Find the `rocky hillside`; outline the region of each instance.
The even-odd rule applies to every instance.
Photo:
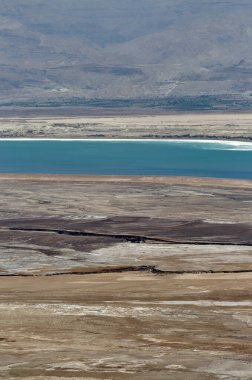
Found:
[[[0,105],[37,105],[80,104],[88,99],[142,99],[160,99],[201,98],[209,95],[211,99],[234,99],[250,105],[252,89],[252,0],[154,0],[24,0],[0,0]]]

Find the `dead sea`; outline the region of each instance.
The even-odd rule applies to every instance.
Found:
[[[111,140],[86,140],[56,139],[1,139],[0,144],[0,172],[19,173],[40,173],[69,174],[144,175],[153,175],[158,176],[162,175],[204,177],[231,178],[252,179],[252,143],[235,141],[181,140],[149,140],[133,139],[121,140],[117,139]]]

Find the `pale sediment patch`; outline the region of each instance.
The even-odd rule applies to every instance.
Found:
[[[183,301],[167,301],[147,302],[143,302],[135,301],[135,303],[140,304],[164,305],[177,306],[190,306],[209,307],[213,307],[211,306],[218,307],[232,307],[230,308],[237,307],[252,307],[252,301],[248,300],[244,301],[225,301],[205,300],[185,300],[187,301],[181,300]],[[130,302],[134,304],[134,301]]]
[[[20,311],[35,315],[44,314],[61,315],[86,316],[109,317],[114,317],[118,318],[123,317],[139,317],[139,318],[175,315],[178,319],[180,315],[175,313],[174,307],[193,306],[207,308],[215,307],[226,308],[241,308],[252,307],[252,301],[225,301],[203,300],[192,300],[190,301],[170,301],[146,302],[134,301],[124,302],[125,306],[116,306],[116,301],[104,301],[105,305],[96,306],[94,305],[64,304],[59,303],[55,304],[51,303],[27,304],[23,303],[10,303],[8,302],[0,304],[0,310],[9,312],[14,311]],[[197,319],[197,316],[191,314],[189,309],[183,310],[182,319]],[[111,303],[115,305],[107,305]]]

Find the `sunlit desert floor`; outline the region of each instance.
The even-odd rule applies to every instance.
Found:
[[[54,176],[20,175],[6,175],[0,177],[0,379],[115,379],[158,380],[251,379],[252,367],[252,215],[252,181],[159,177]]]
[[[63,138],[135,138],[187,138],[227,139],[252,141],[252,113],[227,113],[225,114],[184,114],[139,116],[75,117],[60,117],[6,118],[0,117],[0,138]]]

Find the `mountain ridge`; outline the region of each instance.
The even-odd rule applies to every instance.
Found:
[[[217,2],[204,0],[158,0],[154,2],[150,0],[141,0],[137,2],[117,0],[73,0],[69,2],[65,0],[32,0],[0,0],[0,106],[11,104],[33,103],[37,104],[74,103],[74,99],[93,100],[143,99],[194,98],[205,96],[229,99],[248,104],[252,99],[252,47],[251,43],[252,31],[252,3],[248,1],[221,0]]]

